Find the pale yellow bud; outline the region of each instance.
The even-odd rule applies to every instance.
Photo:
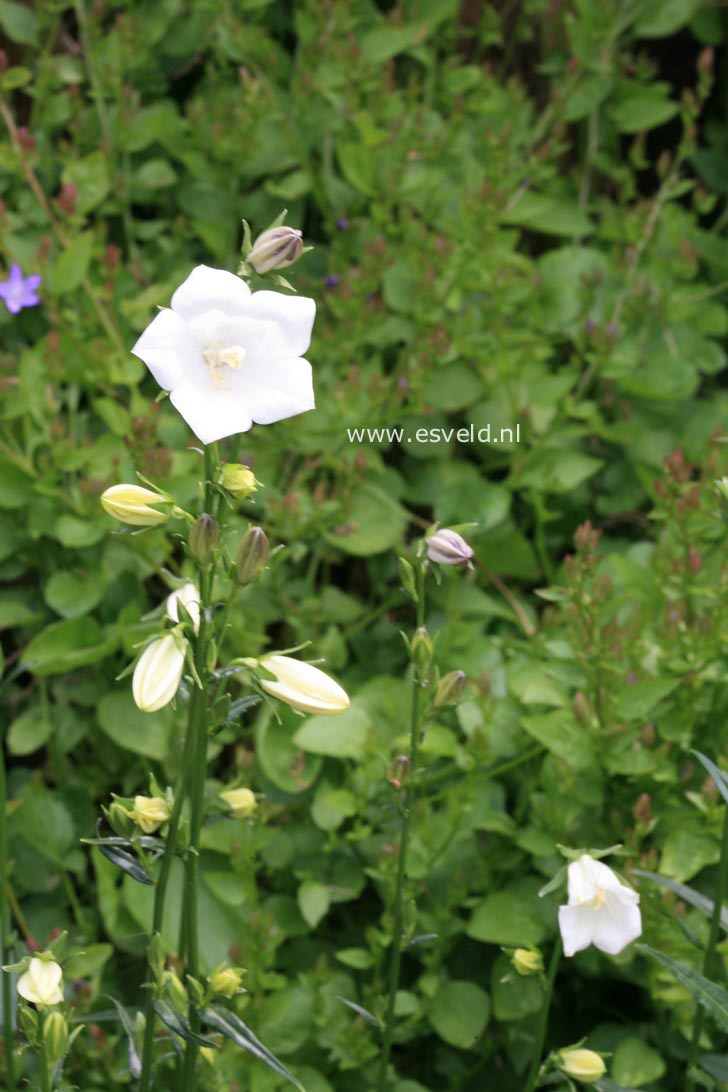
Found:
[[[166,801],[160,797],[146,797],[138,794],[134,799],[134,807],[128,814],[144,833],[151,834],[170,818],[170,810]]]
[[[166,705],[174,698],[182,677],[185,659],[186,642],[177,638],[171,634],[167,634],[149,644],[142,653],[134,670],[132,684],[134,701],[143,712],[154,712]]]
[[[213,992],[227,998],[231,998],[242,991],[242,980],[245,972],[241,969],[228,967],[217,970],[210,975],[208,979],[208,983]]]
[[[162,983],[169,991],[172,998],[180,1008],[184,1008],[188,1003],[188,995],[184,985],[176,973],[171,970],[166,970],[163,974],[162,979]]]
[[[257,480],[252,470],[243,464],[230,463],[223,466],[220,479],[220,483],[226,491],[238,500],[243,500],[256,491],[260,484]]]
[[[259,665],[276,677],[274,681],[261,678],[259,683],[265,691],[301,712],[322,715],[335,715],[343,712],[349,707],[349,699],[342,687],[322,671],[312,665],[284,655],[271,655],[261,660]]]
[[[68,1043],[68,1025],[63,1015],[56,1010],[47,1014],[43,1022],[43,1040],[47,1059],[51,1062],[56,1062],[64,1057]]]
[[[299,258],[303,250],[302,232],[287,225],[281,225],[264,231],[255,241],[252,249],[248,255],[247,260],[257,273],[262,275],[268,272],[288,267]]]
[[[18,980],[17,989],[20,996],[27,1001],[42,1006],[59,1004],[63,1002],[62,971],[60,965],[53,961],[48,961],[35,957],[30,960],[28,969]]]
[[[511,963],[518,974],[525,976],[541,973],[543,970],[543,959],[540,952],[522,948],[518,948],[513,953],[511,959]]]
[[[171,593],[167,599],[166,608],[168,617],[174,622],[180,622],[179,604],[183,606],[192,619],[195,634],[199,633],[200,617],[200,594],[197,588],[192,582],[188,582],[177,590]]]
[[[244,819],[248,817],[256,810],[257,802],[254,794],[249,788],[240,788],[227,790],[220,792],[219,796],[230,807],[231,811],[232,817],[238,819]]]
[[[573,1048],[561,1051],[557,1056],[556,1060],[558,1068],[568,1076],[585,1084],[594,1083],[602,1078],[606,1072],[606,1066],[601,1056],[596,1052],[582,1048]]]
[[[118,484],[107,489],[101,496],[101,504],[107,513],[121,522],[136,526],[151,526],[163,523],[168,519],[170,513],[157,511],[153,506],[170,503],[165,497],[149,489],[133,484]]]

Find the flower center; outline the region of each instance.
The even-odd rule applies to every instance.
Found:
[[[600,909],[606,898],[606,890],[598,886],[597,885],[594,895],[589,899],[580,899],[577,905],[587,906],[596,910]]]
[[[224,390],[228,389],[226,381],[227,377],[227,369],[234,371],[240,371],[247,351],[240,345],[227,345],[221,342],[210,342],[205,347],[202,355],[208,367],[213,387],[218,390]]]

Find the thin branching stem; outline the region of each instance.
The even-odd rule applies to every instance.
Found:
[[[0,962],[4,964],[10,961],[9,945],[11,928],[10,905],[8,894],[8,846],[7,823],[7,793],[4,748],[4,741],[0,740]],[[7,1092],[14,1092],[16,1087],[14,1068],[12,1014],[11,997],[11,979],[9,974],[0,972],[2,977],[3,1037]]]
[[[415,665],[412,686],[409,750],[409,781],[404,788],[402,796],[402,822],[394,897],[394,915],[388,984],[388,994],[377,1086],[379,1092],[385,1092],[387,1085],[389,1060],[391,1052],[393,1034],[396,996],[399,984],[402,947],[404,900],[407,872],[407,860],[411,827],[411,821],[415,803],[417,779],[417,766],[421,727],[423,684]],[[424,562],[419,562],[417,570],[417,628],[424,626],[425,606]]]
[[[562,952],[561,936],[558,936],[553,949],[546,980],[546,987],[539,1017],[531,1065],[528,1076],[525,1092],[533,1092],[537,1085],[541,1071],[542,1057],[548,1024],[551,1002],[556,975]]]

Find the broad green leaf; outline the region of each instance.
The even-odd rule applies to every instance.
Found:
[[[526,192],[514,206],[503,216],[503,223],[527,229],[531,231],[544,234],[571,237],[584,237],[593,233],[593,226],[589,218],[581,209],[576,201],[570,202],[530,192]]]
[[[490,1014],[490,1001],[487,993],[474,983],[467,981],[450,981],[442,986],[435,997],[429,1012],[429,1020],[439,1037],[450,1045],[463,1050],[471,1050],[475,1048],[488,1022]]]
[[[7,744],[9,752],[16,755],[24,755],[31,754],[45,744],[52,731],[52,723],[47,712],[44,712],[41,706],[35,706],[25,711],[11,723],[7,737]]]
[[[521,722],[526,731],[547,749],[575,769],[583,769],[594,764],[595,758],[593,745],[583,725],[576,721],[570,711],[558,710],[552,712],[524,717]]]
[[[477,940],[496,945],[519,947],[541,942],[547,934],[547,928],[539,912],[539,905],[536,890],[537,884],[529,887],[513,888],[488,894],[475,908],[466,928],[467,935]]]
[[[173,710],[168,706],[154,713],[147,713],[140,711],[132,699],[130,679],[125,681],[124,688],[115,690],[103,696],[98,707],[98,721],[104,733],[120,747],[127,751],[157,760],[163,759],[167,754],[170,742],[170,737],[176,718]],[[178,732],[182,732],[182,726],[177,719]]]
[[[708,865],[716,863],[720,857],[720,848],[718,842],[708,831],[698,827],[684,824],[669,831],[662,850],[660,869],[663,874],[673,879],[683,882],[690,879]]]
[[[331,903],[331,893],[328,886],[314,881],[306,881],[298,888],[298,903],[302,916],[309,926],[314,929],[327,913]]]
[[[629,1087],[638,1089],[661,1078],[666,1070],[666,1065],[659,1053],[640,1039],[630,1037],[620,1042],[615,1051],[610,1066],[610,1072],[617,1082]]]
[[[649,130],[658,127],[673,118],[679,111],[679,104],[670,100],[651,90],[646,90],[624,98],[612,108],[612,116],[616,125],[621,132],[632,134]]]
[[[60,296],[68,293],[79,287],[87,275],[91,258],[94,239],[92,231],[86,231],[74,239],[59,256],[49,278],[50,287],[55,294]]]
[[[383,552],[399,545],[404,537],[408,516],[404,509],[384,491],[372,484],[364,484],[357,489],[350,508],[343,514],[341,524],[325,534],[326,541],[346,553],[365,557]]]
[[[82,616],[97,606],[103,595],[105,588],[101,574],[93,572],[78,572],[57,570],[51,576],[46,585],[44,595],[49,606],[59,614],[66,618],[74,618]]]
[[[296,794],[307,791],[315,781],[321,770],[322,760],[318,755],[303,753],[294,738],[296,729],[303,721],[291,711],[286,709],[279,710],[279,720],[268,707],[263,707],[255,726],[256,755],[264,776],[285,793]]]
[[[345,712],[335,716],[313,716],[306,719],[294,736],[294,741],[298,747],[307,752],[339,758],[349,758],[358,760],[364,757],[371,728],[371,719],[366,709],[355,700]]]
[[[39,34],[38,16],[31,6],[19,3],[14,0],[0,0],[0,26],[11,40],[20,44],[34,46]]]
[[[85,617],[51,624],[29,643],[22,657],[22,664],[35,675],[44,676],[69,672],[105,659],[116,647],[118,638],[106,632],[92,619]]]

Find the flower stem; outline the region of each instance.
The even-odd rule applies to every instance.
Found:
[[[40,1076],[41,1088],[41,1092],[52,1092],[52,1087],[46,1049],[43,1032],[41,1029],[41,1035],[39,1055]]]
[[[4,741],[0,741],[0,962],[3,964],[11,962],[9,947],[11,926],[10,907],[8,896],[8,875],[7,794],[4,747]],[[2,979],[3,1034],[5,1068],[7,1085],[7,1092],[14,1092],[16,1087],[14,1070],[11,979],[9,974],[0,972]]]
[[[724,811],[721,853],[708,943],[704,955],[702,974],[706,977],[710,977],[716,962],[716,950],[721,930],[721,916],[728,884],[728,804]],[[698,1055],[705,1011],[701,1005],[697,1005],[693,1023],[692,1036],[687,1068],[685,1092],[693,1092],[695,1085],[694,1072]]]
[[[394,1013],[400,973],[402,944],[404,900],[404,895],[407,873],[407,861],[412,815],[415,803],[416,771],[420,738],[420,726],[422,707],[423,684],[415,667],[412,688],[409,749],[409,764],[410,780],[402,795],[402,826],[399,846],[397,871],[394,898],[394,919],[388,983],[388,996],[377,1084],[378,1092],[385,1092],[388,1076],[388,1070],[394,1026]],[[424,568],[421,562],[417,569],[417,628],[424,626],[425,610]]]
[[[215,562],[199,568],[200,604],[200,626],[195,648],[195,666],[202,685],[195,689],[190,706],[189,731],[192,762],[188,788],[190,796],[190,842],[185,861],[185,874],[183,896],[183,934],[185,938],[187,973],[194,978],[199,978],[198,886],[199,843],[204,815],[204,794],[207,760],[207,718],[209,691],[208,638],[210,628]],[[216,445],[205,446],[205,488],[204,511],[213,511],[214,493],[213,484],[219,471],[219,459]],[[199,1047],[194,1043],[186,1042],[182,1076],[182,1089],[186,1092],[196,1092],[196,1069]],[[188,1019],[193,1030],[199,1033],[200,1025],[198,1010],[194,1002],[190,1001]]]
[[[546,988],[543,1000],[537,1029],[531,1066],[524,1092],[533,1092],[537,1085],[540,1073],[541,1061],[546,1034],[549,1014],[555,979],[562,952],[561,936],[557,936],[550,962],[546,982]]]
[[[167,886],[177,844],[177,833],[183,805],[188,792],[191,798],[190,843],[185,862],[181,941],[179,955],[184,956],[183,945],[188,951],[188,972],[197,977],[197,860],[204,796],[207,732],[206,720],[207,702],[207,653],[210,606],[214,571],[200,572],[200,628],[195,644],[195,666],[203,687],[195,686],[191,699],[182,762],[182,772],[168,826],[166,843],[155,893],[152,930],[152,937],[161,931]],[[153,1006],[154,996],[152,985],[149,981],[145,1008],[145,1029],[139,1092],[150,1092],[155,1015]],[[215,445],[205,448],[205,487],[202,511],[209,511],[213,497],[213,480],[217,459]],[[184,1090],[194,1089],[194,1074],[197,1049],[187,1044],[184,1066]],[[195,1026],[199,1023],[196,1011],[190,1014]],[[191,1051],[194,1056],[188,1060]]]

